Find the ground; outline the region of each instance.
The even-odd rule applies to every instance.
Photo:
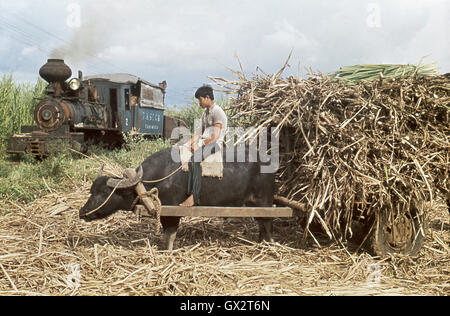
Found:
[[[395,256],[382,260],[373,257],[365,251],[354,252],[358,246],[350,243],[343,245],[326,240],[326,236],[316,232],[315,236],[321,247],[311,239],[305,245],[300,242],[303,232],[295,219],[275,220],[275,244],[255,243],[258,234],[257,223],[251,219],[233,220],[190,218],[183,219],[176,241],[176,250],[172,252],[158,251],[162,236],[156,232],[156,222],[153,218],[140,220],[132,213],[120,212],[106,220],[90,223],[81,222],[78,218],[78,210],[88,198],[89,182],[68,194],[53,192],[31,204],[21,205],[10,201],[0,207],[0,295],[235,295],[239,296],[272,295],[450,295],[450,262],[449,249],[450,235],[449,214],[443,206],[432,211],[431,224],[426,243],[417,258]]]

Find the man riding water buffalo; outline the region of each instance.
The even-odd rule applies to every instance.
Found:
[[[179,206],[190,207],[195,205],[199,205],[199,194],[201,187],[201,180],[202,172],[200,163],[209,156],[223,149],[223,142],[227,129],[227,117],[223,109],[216,105],[214,101],[214,95],[212,87],[205,85],[197,90],[195,96],[198,100],[201,107],[206,109],[201,120],[201,127],[192,138],[190,142],[191,150],[193,154],[190,161],[189,166],[188,199]]]
[[[146,159],[137,170],[135,179],[117,179],[99,175],[92,185],[90,197],[79,213],[80,218],[88,222],[105,218],[120,210],[132,211],[137,197],[136,186],[142,182],[148,192],[157,187],[161,204],[165,206],[179,206],[181,201],[186,201],[180,204],[186,208],[196,204],[201,206],[240,207],[272,207],[275,188],[274,173],[264,171],[267,167],[268,162],[262,162],[258,159],[250,159],[251,154],[248,147],[244,147],[245,161],[240,160],[242,152],[236,149],[232,160],[222,149],[223,165],[222,178],[212,177],[202,177],[200,162],[217,150],[221,150],[224,135],[227,128],[227,119],[221,108],[214,104],[214,98],[211,87],[201,87],[196,94],[201,106],[206,109],[203,119],[202,130],[196,133],[189,143],[194,154],[189,165],[190,173],[180,171],[180,162],[173,159],[171,148],[159,152]],[[164,230],[164,248],[172,251],[177,230],[181,217],[175,217],[161,216],[160,220]],[[273,241],[273,228],[272,219],[262,218],[258,220],[259,228],[259,240]],[[186,200],[186,185],[188,190]]]

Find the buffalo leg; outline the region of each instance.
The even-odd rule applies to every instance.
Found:
[[[274,242],[273,235],[273,219],[271,218],[269,219],[257,219],[259,226],[259,242],[265,241],[270,242]]]
[[[161,225],[162,223],[164,233],[163,238],[163,246],[164,250],[172,251],[174,247],[174,243],[176,236],[177,231],[181,217],[161,217]]]
[[[176,238],[177,228],[178,227],[171,227],[164,230],[163,245],[164,250],[172,251],[174,246],[174,242]]]

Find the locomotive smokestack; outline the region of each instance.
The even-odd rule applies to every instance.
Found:
[[[40,76],[50,84],[55,83],[60,83],[64,82],[71,77],[72,73],[71,69],[66,65],[62,59],[48,59],[48,62],[42,66],[39,72]]]
[[[63,83],[71,77],[72,73],[71,69],[66,65],[62,59],[48,59],[47,63],[41,67],[39,72],[40,76],[50,84],[47,90],[47,94],[55,94],[56,96],[60,96],[63,90]]]

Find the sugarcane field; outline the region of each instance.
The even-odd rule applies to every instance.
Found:
[[[189,297],[168,307],[178,312],[263,311],[280,312],[282,304],[273,297],[315,296],[450,296],[450,67],[445,37],[431,30],[448,27],[448,3],[412,2],[407,9],[385,2],[356,3],[351,9],[327,0],[328,9],[308,1],[278,5],[264,0],[271,14],[262,13],[252,4],[241,2],[240,7],[254,13],[235,13],[233,4],[164,3],[133,0],[127,8],[118,2],[109,6],[82,1],[66,6],[47,3],[50,11],[61,13],[55,20],[27,17],[25,9],[45,12],[37,4],[10,5],[1,0],[0,44],[21,56],[0,64],[0,296],[114,296]],[[396,42],[393,36],[401,30],[387,17],[400,12],[398,23],[412,23],[414,15],[424,17],[421,33],[404,33],[404,41]],[[328,24],[312,31],[311,20],[317,17],[346,20],[334,29]],[[309,12],[303,21],[296,21],[294,10]],[[214,9],[228,26],[215,25]],[[329,51],[339,40],[349,47]],[[371,49],[358,47],[358,40]],[[220,45],[228,39],[227,49]],[[207,21],[212,28],[202,28]]]

